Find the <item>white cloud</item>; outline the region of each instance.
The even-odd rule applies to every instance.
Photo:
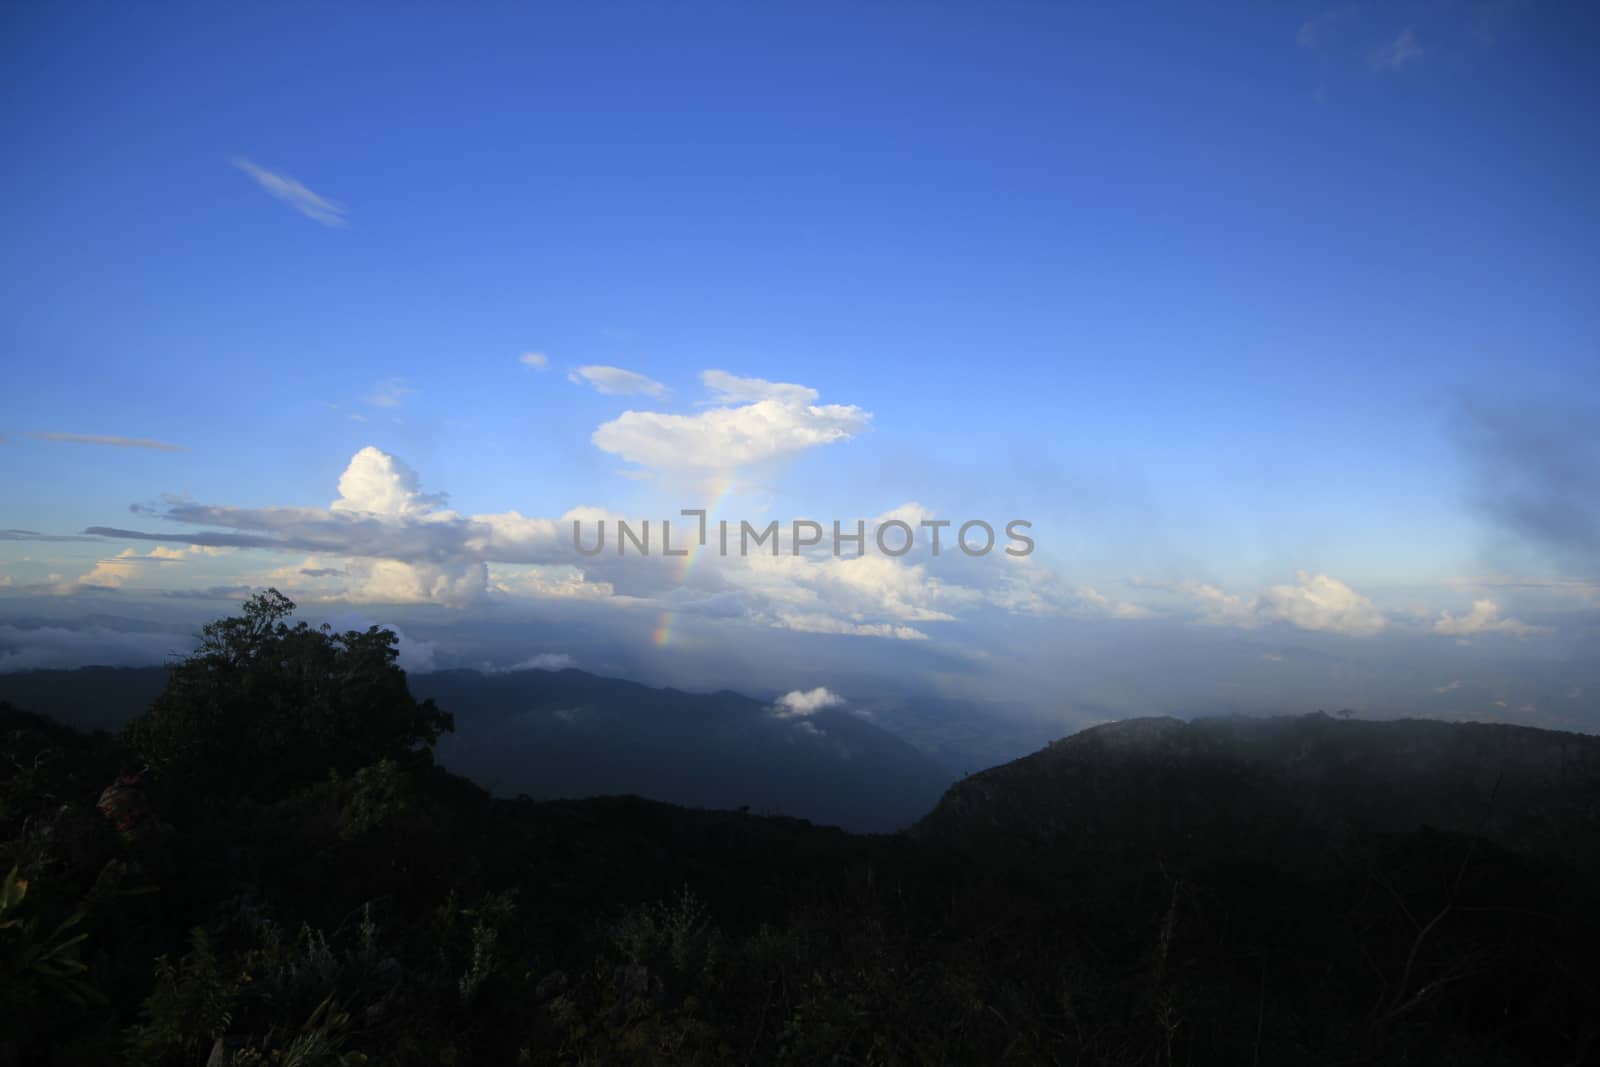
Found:
[[[1397,70],[1424,54],[1422,48],[1416,43],[1412,29],[1407,28],[1401,31],[1394,39],[1374,48],[1369,55],[1369,60],[1374,69],[1384,69]]]
[[[797,384],[772,382],[763,379],[740,377],[721,370],[711,369],[702,372],[700,378],[703,384],[712,391],[712,397],[703,403],[723,405],[752,403],[764,400],[774,400],[783,403],[803,405],[813,403],[819,396],[816,390]]]
[[[247,158],[237,157],[232,161],[234,166],[256,181],[261,188],[303,215],[328,227],[341,228],[348,224],[342,207],[320,196],[294,178],[262,168]]]
[[[490,588],[504,595],[523,595],[544,598],[595,600],[605,599],[615,595],[615,587],[609,582],[589,580],[581,569],[570,565],[539,566],[529,565],[517,567],[491,567],[489,578]]]
[[[387,559],[352,559],[346,566],[348,578],[339,599],[354,603],[438,603],[462,605],[482,598],[487,584],[486,564],[478,561],[456,560],[433,563],[405,562]]]
[[[421,493],[417,473],[398,458],[369,445],[356,453],[338,481],[340,497],[331,504],[332,511],[348,511],[394,516],[418,516],[431,512],[443,504],[445,499],[442,494],[426,495]]]
[[[571,655],[564,653],[543,652],[507,666],[484,666],[485,673],[500,674],[528,670],[559,671],[573,667],[575,661]]]
[[[1150,618],[1154,613],[1149,609],[1133,602],[1112,600],[1090,585],[1073,586],[1058,574],[1039,564],[1031,557],[1005,558],[1005,567],[998,585],[988,593],[988,601],[1013,614],[1040,616],[1096,616],[1127,620]]]
[[[1330,576],[1298,571],[1296,584],[1271,586],[1252,599],[1227,592],[1209,583],[1183,582],[1163,587],[1188,596],[1200,609],[1202,622],[1250,628],[1271,623],[1285,623],[1304,630],[1336,633],[1351,636],[1369,636],[1386,628],[1387,620],[1370,600],[1343,582]],[[1141,583],[1162,589],[1158,583]]]
[[[85,586],[114,589],[119,588],[135,575],[134,565],[136,554],[134,549],[126,548],[115,557],[98,561],[91,570],[79,577],[76,581],[59,587],[60,592],[71,592],[77,586]]]
[[[549,367],[549,360],[546,354],[530,351],[522,354],[518,359],[521,364],[539,371],[546,371]]]
[[[926,640],[928,635],[910,626],[894,624],[874,624],[853,622],[818,613],[779,612],[772,621],[773,626],[798,632],[878,637],[902,640]]]
[[[31,435],[36,439],[48,441],[74,443],[112,447],[145,449],[174,452],[188,450],[185,446],[173,444],[156,440],[116,436],[53,432],[39,432]]]
[[[642,395],[658,398],[664,397],[668,391],[663,384],[642,374],[607,365],[587,365],[575,369],[568,374],[568,379],[576,384],[588,384],[601,393],[607,395]]]
[[[833,556],[830,547],[793,554],[792,527],[781,527],[784,546],[778,556],[761,549],[747,557],[712,555],[690,572],[680,559],[660,555],[660,521],[652,523],[654,555],[616,554],[616,515],[594,507],[576,507],[553,519],[514,512],[464,515],[447,508],[445,494],[426,492],[417,473],[397,457],[370,446],[356,452],[338,480],[338,494],[328,507],[233,508],[170,497],[161,509],[138,507],[139,514],[159,516],[165,528],[155,533],[95,526],[89,534],[127,542],[189,543],[183,550],[161,547],[151,555],[253,548],[286,555],[261,571],[227,576],[252,587],[276,586],[302,602],[331,604],[426,603],[465,606],[496,597],[647,602],[651,607],[799,632],[910,641],[927,639],[922,624],[944,624],[985,605],[1026,613],[1014,591],[1022,587],[1051,591],[1059,580],[1048,569],[998,557],[889,558],[876,554]],[[1141,612],[1084,587],[1069,598],[1075,612],[1128,618]],[[572,542],[572,522],[582,520],[585,544],[594,544],[596,524],[608,523],[607,551],[596,557],[577,557]],[[885,514],[919,522],[929,511],[911,502]],[[115,561],[106,570],[132,568]]]
[[[1500,609],[1493,600],[1485,598],[1474,601],[1470,612],[1464,615],[1453,615],[1447,610],[1441,612],[1433,627],[1434,632],[1442,635],[1462,637],[1493,633],[1524,637],[1534,634],[1548,632],[1548,628],[1530,625],[1511,617],[1500,617]]]
[[[119,589],[139,574],[141,565],[152,564],[159,565],[176,563],[194,555],[213,554],[217,551],[192,546],[180,549],[157,546],[141,556],[133,547],[125,548],[114,556],[97,561],[92,569],[73,581],[56,581],[52,591],[62,595],[88,590]]]
[[[1339,580],[1326,575],[1309,575],[1303,570],[1297,573],[1297,584],[1270,587],[1262,592],[1257,612],[1267,618],[1287,622],[1301,629],[1361,636],[1377,633],[1385,627],[1387,621],[1370,600]]]
[[[1250,627],[1258,623],[1255,601],[1246,599],[1236,594],[1230,594],[1211,584],[1189,581],[1178,583],[1170,588],[1193,599],[1202,612],[1202,622]]]
[[[255,509],[210,506],[172,499],[161,513],[143,509],[178,524],[211,528],[198,531],[149,533],[94,527],[99,536],[189,543],[194,546],[262,549],[312,554],[305,561],[255,577],[251,584],[274,584],[288,591],[305,590],[318,601],[362,603],[437,602],[464,606],[491,593],[487,564],[536,565],[529,571],[498,576],[532,595],[589,595],[609,593],[613,575],[637,583],[662,582],[676,560],[599,558],[576,568],[570,538],[571,520],[605,515],[596,509],[573,509],[559,519],[530,518],[515,512],[465,516],[444,508],[445,495],[422,492],[417,474],[399,458],[369,446],[356,453],[339,479],[339,497],[327,508],[272,507]],[[604,575],[592,582],[592,572]]]
[[[807,691],[794,690],[779,698],[775,706],[776,713],[781,717],[800,717],[809,716],[821,710],[843,704],[844,699],[823,686]]]
[[[550,671],[559,671],[572,667],[574,662],[573,657],[564,653],[540,653],[516,665],[513,669],[530,669]]]
[[[684,470],[726,470],[790,455],[817,446],[848,440],[868,427],[871,415],[855,406],[814,404],[817,392],[804,386],[738,377],[718,371],[706,371],[701,378],[713,392],[709,409],[694,415],[628,411],[599,427],[591,438],[598,448],[648,468]]]

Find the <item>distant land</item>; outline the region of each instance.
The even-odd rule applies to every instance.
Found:
[[[806,715],[786,715],[769,703],[728,691],[702,695],[657,688],[568,669],[487,673],[459,670],[410,675],[410,687],[419,699],[431,698],[456,717],[456,731],[442,738],[435,751],[440,764],[501,795],[550,799],[629,794],[686,806],[786,815],[860,831],[887,831],[905,827],[927,812],[957,775],[884,728],[849,710],[825,708]],[[166,682],[167,668],[88,668],[0,674],[0,699],[82,729],[117,730],[146,708]]]

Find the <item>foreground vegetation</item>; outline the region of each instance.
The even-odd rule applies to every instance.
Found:
[[[335,634],[289,623],[289,602],[271,595],[213,626],[147,713],[120,735],[81,734],[16,708],[0,708],[0,927],[0,1061],[21,1064],[237,1065],[715,1063],[1079,1063],[1083,1064],[1580,1063],[1595,1050],[1600,939],[1593,879],[1568,858],[1515,852],[1467,833],[1370,828],[1333,819],[1301,825],[1293,847],[1213,821],[1205,832],[1114,834],[1115,811],[1096,812],[1096,835],[1019,848],[1005,824],[948,830],[949,811],[917,835],[867,838],[791,820],[681,809],[630,798],[538,803],[497,798],[433,765],[431,747],[452,720],[409,694],[388,632]],[[1174,798],[1227,794],[1209,763]]]

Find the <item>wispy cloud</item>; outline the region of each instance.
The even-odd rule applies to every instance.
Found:
[[[1412,30],[1408,28],[1401,31],[1394,39],[1376,47],[1369,53],[1369,61],[1375,69],[1397,70],[1410,62],[1423,56],[1423,49],[1417,44]]]
[[[368,404],[382,408],[395,408],[401,406],[407,396],[414,394],[418,391],[407,385],[403,379],[391,378],[379,382],[365,399]]]
[[[127,448],[135,448],[174,452],[188,450],[185,446],[149,439],[123,437],[119,436],[82,434],[57,432],[38,432],[31,435],[36,439],[50,441]]]
[[[519,358],[519,362],[523,365],[541,371],[549,369],[549,360],[547,354],[529,351],[522,354]]]
[[[57,535],[22,529],[5,529],[0,531],[0,541],[72,542],[97,542],[105,540],[97,536],[75,535]]]
[[[559,671],[573,667],[575,662],[571,654],[546,652],[540,653],[507,667],[493,668],[490,673],[507,673],[526,670]],[[557,712],[558,718],[561,713]]]
[[[1358,9],[1354,4],[1324,11],[1310,17],[1303,22],[1297,33],[1296,39],[1299,46],[1308,49],[1317,49],[1327,47],[1336,41],[1344,24],[1356,14]]]
[[[568,374],[568,379],[576,384],[588,384],[602,394],[611,395],[643,395],[660,398],[666,395],[667,389],[663,384],[642,374],[615,367],[603,365],[587,365],[575,369]]]
[[[1470,503],[1487,519],[1501,538],[1579,580],[1574,584],[1594,586],[1600,554],[1600,412],[1593,403],[1534,398],[1515,400],[1466,397],[1456,404],[1452,420],[1453,433],[1466,461]],[[1557,581],[1547,574],[1531,582],[1544,583]],[[1521,579],[1501,584],[1523,584]]]
[[[340,228],[348,226],[345,208],[322,197],[294,178],[261,167],[245,157],[235,157],[232,161],[233,165],[254,180],[262,189],[303,215],[325,226]]]

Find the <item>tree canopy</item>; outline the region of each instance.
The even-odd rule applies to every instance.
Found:
[[[182,781],[187,789],[205,796],[274,799],[303,784],[326,779],[331,772],[346,775],[382,759],[427,758],[440,734],[453,729],[453,719],[430,701],[418,702],[409,691],[404,671],[397,665],[398,635],[378,626],[342,632],[290,620],[296,605],[274,588],[246,600],[241,614],[206,624],[196,651],[172,667],[167,685],[146,713],[129,725],[128,738],[134,750],[166,781]]]

